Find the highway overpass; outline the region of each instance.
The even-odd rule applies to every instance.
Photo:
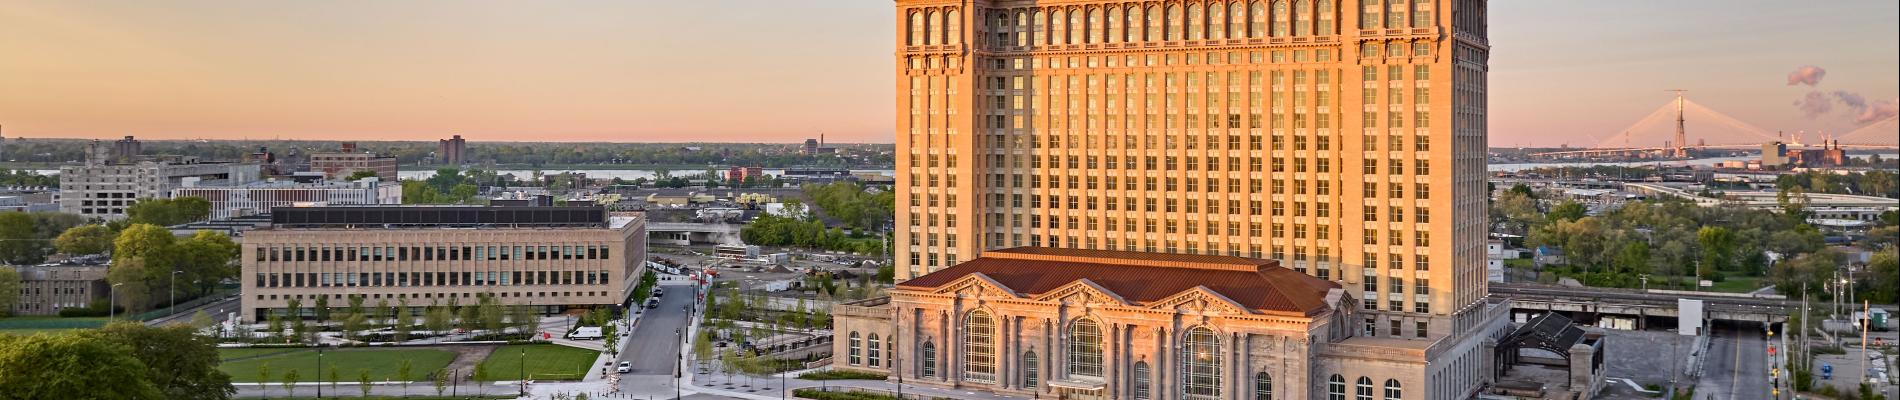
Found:
[[[1633,317],[1636,321],[1635,329],[1644,329],[1651,318],[1664,318],[1672,320],[1678,317],[1678,299],[1703,300],[1705,318],[1718,321],[1743,321],[1763,323],[1784,323],[1792,311],[1798,310],[1799,304],[1774,295],[1752,295],[1727,293],[1575,287],[1493,282],[1489,290],[1492,295],[1511,299],[1514,313],[1549,311],[1562,312],[1580,322],[1594,320],[1601,316]]]

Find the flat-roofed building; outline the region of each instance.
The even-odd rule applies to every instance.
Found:
[[[0,268],[13,268],[21,274],[20,296],[12,309],[12,314],[18,316],[31,315],[35,316],[58,315],[60,310],[68,308],[87,308],[93,300],[107,297],[106,275],[108,266],[102,265],[63,264],[50,264],[35,266],[0,266]]]
[[[340,152],[330,153],[316,153],[310,155],[310,171],[319,171],[323,173],[326,179],[341,179],[349,177],[359,171],[373,171],[379,177],[386,181],[397,182],[399,170],[397,157],[361,152],[357,152],[354,143],[345,143]]]
[[[285,315],[289,300],[302,299],[305,317],[314,312],[307,307],[318,297],[329,296],[332,305],[358,294],[372,304],[384,299],[393,305],[406,301],[411,308],[446,303],[452,298],[463,304],[474,304],[480,294],[492,295],[504,305],[529,305],[546,314],[572,308],[625,305],[647,258],[645,217],[637,213],[611,213],[602,207],[420,206],[329,206],[274,208],[271,227],[247,232],[242,248],[243,319],[260,322],[272,314]]]
[[[209,220],[221,220],[243,216],[269,213],[273,208],[300,205],[400,205],[402,201],[401,185],[391,180],[385,183],[382,178],[366,178],[355,182],[333,182],[301,183],[290,181],[255,182],[226,186],[203,186],[183,187],[172,190],[172,197],[198,197],[206,199],[211,205]]]

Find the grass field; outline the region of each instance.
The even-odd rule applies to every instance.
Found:
[[[42,332],[54,333],[78,329],[95,329],[103,326],[108,319],[104,317],[90,317],[64,318],[49,316],[30,316],[28,317],[18,317],[0,318],[0,334],[30,335]]]
[[[243,348],[239,349],[219,349],[220,360],[234,360],[220,363],[219,369],[229,374],[234,382],[258,382],[259,365],[268,365],[271,377],[267,382],[281,382],[285,373],[293,369],[298,371],[300,381],[318,381],[320,377],[327,380],[327,371],[334,366],[344,381],[356,381],[359,371],[367,370],[372,380],[396,380],[400,361],[407,359],[412,363],[410,381],[421,381],[429,373],[445,367],[455,358],[455,352],[431,349],[345,349],[327,350],[323,352],[323,370],[317,369],[318,355],[314,349],[299,349]]]
[[[532,379],[577,380],[584,376],[597,358],[599,353],[595,351],[551,344],[530,344],[528,345],[506,345],[495,350],[480,365],[482,374],[475,379],[483,381],[517,380],[522,372],[522,351],[526,349],[526,374]]]

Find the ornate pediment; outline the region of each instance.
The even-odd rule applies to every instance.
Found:
[[[1252,310],[1204,286],[1198,286],[1149,304],[1147,308],[1161,310],[1172,310],[1183,313],[1210,314],[1228,313],[1237,314],[1253,314]]]
[[[1062,286],[1036,297],[1035,301],[1050,302],[1058,302],[1076,305],[1084,305],[1102,303],[1112,303],[1116,305],[1128,305],[1129,303],[1122,297],[1088,279],[1083,278]]]
[[[937,287],[933,292],[939,294],[953,294],[959,297],[981,297],[1001,295],[1019,298],[1024,296],[980,272],[976,272],[965,276],[945,285]]]

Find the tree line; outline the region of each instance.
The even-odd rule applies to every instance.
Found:
[[[0,399],[39,399],[84,397],[122,399],[180,399],[227,400],[235,395],[230,376],[218,370],[219,357],[212,339],[198,334],[196,326],[151,327],[131,322],[115,322],[97,330],[79,330],[50,334],[45,333],[28,336],[0,334]]]

